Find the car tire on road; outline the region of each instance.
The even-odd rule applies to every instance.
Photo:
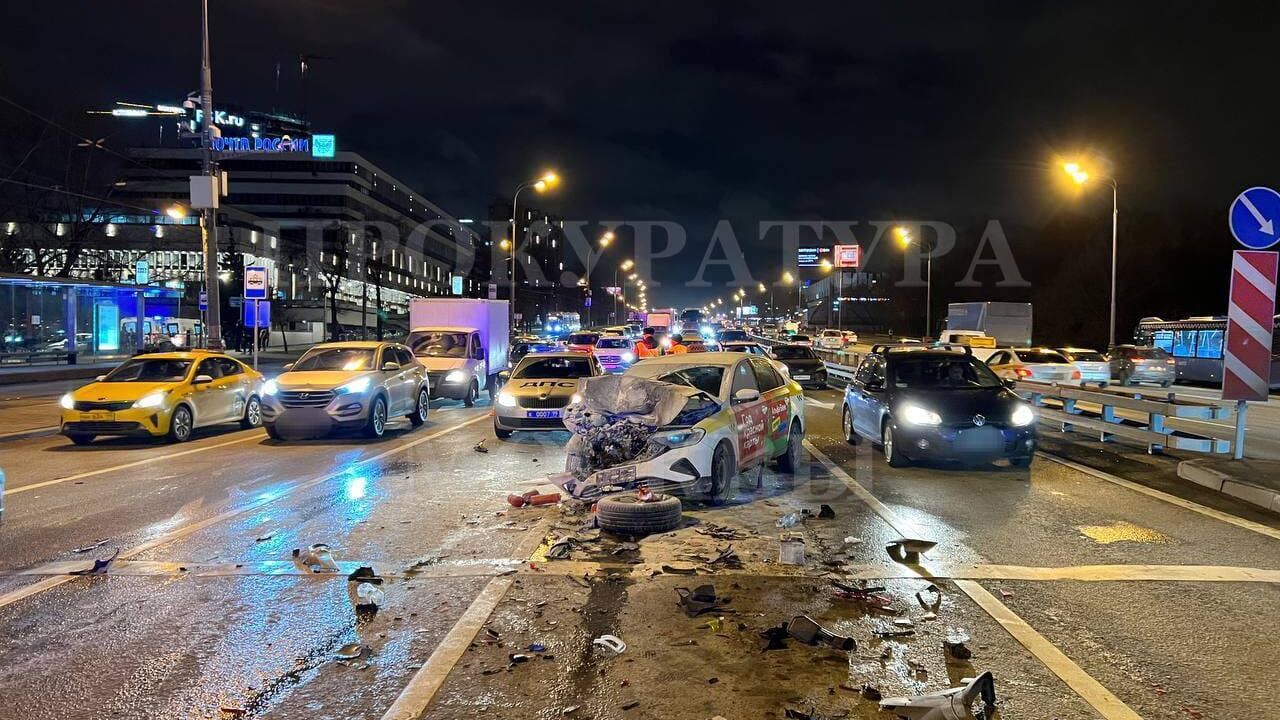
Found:
[[[788,443],[785,452],[777,458],[777,470],[782,473],[793,474],[797,471],[799,463],[798,454],[803,441],[803,434],[801,428],[793,418],[788,436]]]
[[[170,427],[166,438],[171,442],[178,443],[187,442],[193,435],[193,417],[190,409],[185,405],[177,405],[170,420]]]
[[[478,388],[476,382],[473,380],[468,387],[463,399],[464,405],[466,407],[474,407],[478,394]]]
[[[1026,456],[1024,457],[1016,457],[1010,459],[1010,464],[1016,468],[1025,468],[1030,466],[1032,462],[1033,456]]]
[[[853,428],[853,424],[852,415],[847,405],[842,408],[842,430],[846,443],[852,445],[856,445],[858,441],[858,437],[856,432]]]
[[[487,391],[490,403],[491,404],[495,403],[498,390],[498,375],[490,375],[487,379]]]
[[[657,493],[653,502],[642,502],[633,494],[624,494],[603,497],[597,503],[597,520],[601,529],[620,535],[636,536],[666,532],[678,528],[682,519],[682,503],[677,497]]]
[[[241,427],[245,429],[252,429],[261,426],[262,422],[261,407],[260,399],[256,396],[251,396],[246,403],[245,412],[244,416],[241,421]]]
[[[76,445],[87,445],[93,442],[95,436],[91,434],[73,433],[66,436]]]
[[[373,404],[369,412],[369,416],[364,430],[366,437],[377,439],[384,435],[387,416],[387,407],[385,399],[380,395],[374,397]]]
[[[419,389],[414,410],[408,417],[413,427],[419,427],[426,423],[429,413],[429,394],[427,389],[424,387]]]
[[[732,450],[727,442],[722,442],[714,449],[711,467],[710,487],[707,493],[707,501],[713,505],[719,505],[723,503],[733,481],[737,474],[736,459]]]
[[[905,467],[910,463],[902,454],[895,441],[893,436],[892,423],[887,420],[884,424],[882,432],[882,449],[887,463],[890,467],[897,468]]]

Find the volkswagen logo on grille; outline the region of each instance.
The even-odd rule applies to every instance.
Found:
[[[984,426],[986,422],[986,417],[980,414],[976,414],[978,415],[973,416],[972,421],[975,426],[980,427]]]

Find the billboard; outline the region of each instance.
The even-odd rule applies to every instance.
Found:
[[[861,254],[859,245],[836,245],[834,248],[834,263],[837,268],[853,268],[855,269],[860,267]]]
[[[797,264],[798,267],[817,267],[821,266],[824,260],[830,261],[832,249],[828,247],[802,247],[798,249]]]

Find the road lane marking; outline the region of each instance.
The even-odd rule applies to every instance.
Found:
[[[360,566],[372,566],[379,577],[420,579],[492,578],[513,574],[545,576],[581,576],[628,570],[637,575],[661,574],[662,561],[634,563],[561,560],[539,565],[536,571],[521,566],[525,561],[506,558],[492,558],[434,564],[408,572],[377,569],[395,564],[369,559],[338,561],[339,571],[319,574],[290,560],[268,560],[243,563],[206,563],[183,561],[115,560],[109,574],[119,577],[182,577],[204,579],[246,576],[296,576],[318,581],[343,581]],[[1280,584],[1280,570],[1232,566],[1172,565],[1096,565],[1049,567],[983,564],[929,564],[929,579],[1027,581],[1249,583]],[[740,576],[769,579],[790,580],[806,577],[803,566],[790,570],[773,563],[745,562],[741,568],[694,569],[699,576]],[[842,577],[864,580],[919,579],[922,573],[902,565],[844,565],[839,568]],[[92,560],[54,561],[33,568],[0,571],[0,577],[36,577],[65,575],[90,568]]]
[[[810,396],[805,396],[805,401],[807,405],[812,405],[825,410],[834,410],[834,403],[820,401]]]
[[[1007,607],[974,580],[954,580],[955,585],[1002,626],[1017,641],[1107,720],[1141,720],[1141,717]],[[839,479],[903,537],[923,538],[915,527],[901,518],[806,439],[804,445],[817,460],[833,475]],[[922,578],[932,577],[930,570],[920,566],[903,566],[908,568],[918,567]]]
[[[143,459],[123,464],[80,473],[63,477],[4,490],[5,496],[96,476],[162,461],[176,458],[255,440],[260,440],[266,437],[265,433],[255,433],[250,436],[211,445],[197,447],[173,453]]]
[[[510,575],[492,579],[483,589],[382,716],[382,720],[415,720],[423,715],[435,696],[483,626],[514,582],[516,577]],[[546,522],[541,522],[523,539],[516,551],[517,557],[528,557],[545,538]]]
[[[452,432],[490,418],[487,412],[476,417],[391,448],[377,454],[350,464],[338,471],[287,486],[279,490],[264,494],[253,501],[211,517],[177,528],[119,553],[116,558],[126,560],[214,525],[253,511],[298,492],[324,483],[334,478],[349,474],[352,470],[376,462]],[[0,596],[0,608],[75,579],[80,576],[63,576],[48,579],[30,587],[22,588]]]
[[[61,426],[46,426],[16,431],[0,434],[0,440],[23,437],[31,435],[57,431],[61,429]]]
[[[1041,450],[1037,452],[1046,459],[1098,479],[1103,480],[1148,496],[1241,528],[1276,539],[1280,539],[1280,530],[1193,502],[1165,492],[1106,473]]]
[[[954,580],[957,586],[1050,670],[1061,679],[1077,694],[1108,720],[1141,720],[1141,717],[1038,632],[978,583],[971,580]]]

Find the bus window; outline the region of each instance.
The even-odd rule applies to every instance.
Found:
[[[1195,357],[1197,331],[1193,330],[1177,330],[1173,332],[1172,350],[1171,354],[1175,357]]]
[[[1198,338],[1196,357],[1202,358],[1217,359],[1222,359],[1222,351],[1224,330],[1200,330]]]
[[[1174,332],[1170,331],[1157,331],[1153,333],[1152,345],[1172,354]]]

